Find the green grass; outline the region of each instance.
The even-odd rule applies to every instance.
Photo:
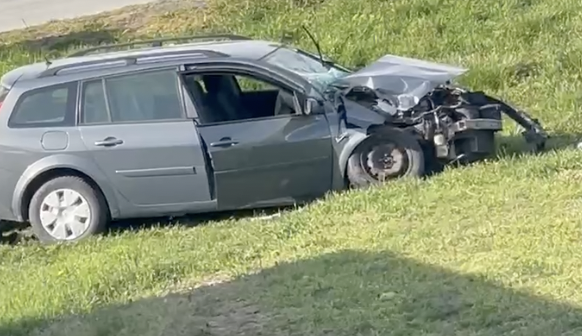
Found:
[[[283,30],[296,32],[296,44],[313,50],[308,39],[300,34],[299,26],[306,22],[320,40],[325,53],[349,66],[370,62],[388,53],[458,64],[472,69],[460,81],[465,85],[488,92],[519,105],[540,119],[557,138],[551,143],[556,149],[539,156],[509,155],[520,149],[521,139],[504,138],[498,159],[461,169],[452,169],[424,181],[402,181],[365,191],[343,193],[272,220],[230,219],[195,227],[180,225],[152,228],[98,237],[76,245],[42,246],[35,243],[0,247],[0,335],[341,335],[582,335],[582,153],[571,146],[582,128],[582,3],[577,0],[491,0],[469,1],[447,0],[271,0],[265,1],[211,0],[204,12],[190,6],[167,3],[150,7],[135,7],[110,14],[62,22],[0,35],[0,71],[4,71],[47,55],[55,57],[78,44],[129,39],[135,37],[187,34],[204,31],[240,33],[277,40]],[[504,136],[515,135],[518,128],[507,122]]]

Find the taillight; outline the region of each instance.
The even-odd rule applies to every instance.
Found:
[[[0,108],[1,110],[4,101],[8,94],[10,90],[4,86],[0,86]]]

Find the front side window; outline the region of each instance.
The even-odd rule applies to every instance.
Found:
[[[18,101],[9,121],[9,127],[15,127],[19,128],[24,127],[38,127],[65,126],[74,124],[74,118],[76,95],[76,84],[69,83],[37,89],[24,94]]]
[[[242,92],[265,91],[274,90],[280,90],[277,87],[265,81],[262,81],[252,77],[248,76],[238,75],[234,75],[234,79],[238,84],[239,87]]]
[[[185,75],[184,81],[193,100],[197,107],[199,123],[203,125],[207,124],[224,122],[243,121],[255,119],[297,115],[300,111],[296,111],[294,101],[294,93],[287,88],[259,77],[245,74],[222,72],[209,72],[200,74],[189,74]]]
[[[158,71],[119,76],[83,83],[83,109],[81,121],[85,124],[104,123],[108,122],[116,123],[139,122],[161,120],[172,120],[184,118],[183,108],[177,76],[175,70]]]

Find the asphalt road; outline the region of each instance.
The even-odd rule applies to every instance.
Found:
[[[130,5],[142,4],[152,2],[152,0],[0,0],[0,31],[6,31],[25,27],[23,20],[30,26],[40,24],[55,19],[65,19],[85,15],[98,14],[96,13],[115,9]]]

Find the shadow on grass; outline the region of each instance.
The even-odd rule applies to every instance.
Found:
[[[41,52],[48,56],[63,56],[71,48],[84,46],[115,43],[120,32],[112,29],[110,30],[94,30],[76,31],[60,35],[49,35],[36,38],[26,39],[16,42],[7,44],[0,47],[0,52],[3,50],[16,50],[34,54]]]
[[[547,141],[544,149],[540,150],[536,149],[525,141],[524,137],[520,135],[497,135],[495,140],[496,142],[496,150],[494,154],[486,159],[490,161],[497,161],[519,156],[542,156],[557,151],[563,150],[569,148],[576,148],[577,143],[582,141],[582,134],[555,133],[550,135],[550,137]],[[444,166],[439,163],[429,167],[427,173],[428,178],[439,174],[444,171]],[[470,163],[457,162],[450,164],[451,167],[466,166],[468,165],[479,164],[482,160]]]
[[[141,299],[127,304],[97,308],[88,314],[63,316],[56,319],[36,320],[20,320],[0,327],[0,333],[8,335],[78,336],[109,335],[187,335],[195,336],[258,335],[433,335],[488,335],[580,335],[582,331],[582,309],[559,303],[507,288],[478,276],[461,275],[447,270],[390,253],[366,253],[348,250],[342,252],[324,255],[311,260],[281,264],[254,274],[228,281],[214,283],[162,297]]]
[[[128,219],[113,221],[104,235],[115,235],[130,231],[144,230],[159,227],[181,226],[182,227],[194,227],[216,221],[235,220],[250,218],[253,220],[266,221],[275,218],[288,211],[299,211],[303,206],[286,206],[282,207],[273,207],[257,209],[226,211],[187,215],[175,217],[163,216],[165,217],[142,218]],[[28,223],[1,221],[0,226],[0,244],[13,245],[34,241],[36,240]]]
[[[517,155],[543,155],[548,152],[566,149],[567,148],[575,148],[578,142],[582,141],[582,133],[564,133],[559,132],[555,133],[551,133],[550,137],[547,141],[545,150],[535,153],[526,142],[522,135],[503,136],[499,136],[496,138],[497,144],[497,148],[496,159],[502,159]]]
[[[28,40],[20,42],[21,47],[31,51],[39,51],[43,50],[64,52],[74,47],[78,47],[82,45],[94,45],[115,43],[117,41],[116,37],[117,31],[107,30],[100,30],[98,31],[81,31],[59,36],[50,36],[34,40]]]
[[[160,226],[176,226],[193,227],[215,221],[236,220],[251,218],[254,220],[268,220],[275,218],[288,211],[296,211],[302,208],[302,206],[292,206],[272,207],[257,209],[251,209],[215,212],[199,214],[194,214],[175,217],[164,217],[141,219],[132,219],[116,221],[111,224],[108,234],[118,234],[130,230],[138,230],[152,228]]]

